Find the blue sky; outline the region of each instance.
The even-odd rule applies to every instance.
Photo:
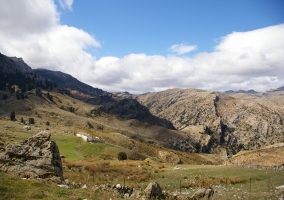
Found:
[[[231,0],[233,1],[223,0],[212,1],[204,0],[182,0],[178,1],[170,0],[142,0],[124,0],[120,1],[114,0],[80,0],[73,3],[72,10],[61,10],[61,23],[76,27],[84,30],[92,34],[102,44],[101,48],[92,52],[96,57],[111,56],[122,57],[131,53],[144,53],[148,55],[166,55],[170,53],[168,48],[175,44],[183,43],[187,45],[197,45],[197,49],[190,54],[191,56],[199,52],[212,52],[219,38],[233,32],[244,32],[279,24],[284,22],[284,0],[251,0],[247,1]]]
[[[95,87],[108,91],[127,91],[133,93],[155,92],[171,88],[196,88],[213,91],[242,90],[252,89],[263,92],[273,88],[284,87],[284,0],[182,0],[178,1],[170,0],[46,0],[0,0],[0,52],[6,55],[21,57],[33,68],[44,68],[68,73],[80,80]]]

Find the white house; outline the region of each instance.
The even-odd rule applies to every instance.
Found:
[[[94,140],[92,135],[80,132],[75,135],[78,137],[84,138],[83,139],[84,141],[89,142],[93,142],[93,140]]]

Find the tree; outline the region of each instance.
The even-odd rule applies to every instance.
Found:
[[[127,160],[127,154],[124,152],[119,152],[118,155],[118,160]]]
[[[14,87],[10,87],[10,93],[14,93],[15,92],[15,88]]]
[[[46,93],[46,97],[51,101],[53,101],[53,99],[52,95],[49,94],[51,93]]]
[[[29,124],[34,124],[34,118],[29,118]]]
[[[0,90],[5,90],[6,88],[6,82],[1,80],[0,81]]]
[[[41,89],[39,88],[40,87],[36,88],[35,92],[36,96],[37,96],[41,97],[42,95]]]
[[[3,100],[5,100],[9,97],[8,96],[7,94],[3,94]]]
[[[11,121],[15,121],[15,112],[13,110],[10,115],[10,119]]]
[[[21,98],[19,90],[16,91],[16,96],[17,100],[21,100],[19,99]]]
[[[23,99],[25,98],[25,94],[21,92],[20,93],[20,98]]]

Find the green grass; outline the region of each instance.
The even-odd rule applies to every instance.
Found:
[[[216,199],[237,199],[238,195],[242,199],[262,199],[265,197],[276,197],[277,195],[274,190],[275,187],[284,184],[284,171],[267,170],[261,169],[256,169],[246,168],[234,166],[225,166],[193,165],[180,165],[180,169],[173,170],[174,166],[170,169],[166,169],[163,173],[158,173],[153,175],[153,179],[159,183],[161,183],[162,188],[167,188],[171,190],[180,190],[180,185],[186,182],[190,181],[194,181],[198,178],[203,179],[206,183],[206,180],[214,178],[222,178],[233,179],[237,178],[242,179],[247,179],[247,181],[242,183],[231,184],[223,182],[222,184],[214,185],[213,184],[213,188],[218,192],[216,195]],[[181,188],[181,191],[184,192],[192,191],[192,189]]]
[[[23,180],[16,178],[10,177],[0,171],[0,200],[21,199],[48,199],[52,200],[63,199],[76,199],[76,200],[88,198],[89,199],[100,199],[97,193],[95,193],[91,190],[71,189],[65,189],[61,188],[56,185],[47,183],[42,180]],[[105,194],[99,194],[102,196]],[[105,195],[106,199],[107,197],[106,193]]]
[[[82,160],[87,159],[88,160],[96,158],[108,159],[113,158],[111,159],[117,158],[117,153],[121,151],[128,151],[123,148],[119,147],[118,147],[103,143],[88,143],[86,142],[81,138],[73,136],[52,136],[51,140],[54,140],[57,144],[59,148],[60,152],[60,154],[65,156],[67,161],[71,161]]]
[[[164,190],[175,192],[189,193],[191,194],[199,188],[181,188],[180,185],[189,180],[196,180],[196,176],[202,179],[209,177],[226,177],[230,178],[234,177],[247,178],[251,181],[235,184],[225,184],[225,183],[213,185],[213,188],[216,192],[213,198],[222,200],[229,199],[277,199],[281,195],[275,192],[275,187],[284,184],[284,171],[264,170],[254,169],[230,166],[180,165],[180,168],[175,170],[170,164],[152,163],[145,165],[145,162],[138,161],[134,164],[140,164],[145,167],[152,174],[149,178],[139,183],[132,182],[131,179],[125,179],[125,184],[145,188],[150,181],[155,181],[159,183]],[[44,180],[22,180],[17,178],[13,178],[1,172],[0,173],[0,199],[73,199],[99,199],[106,198],[120,199],[118,198],[113,198],[111,194],[107,194],[104,192],[95,193],[90,189],[92,186],[92,179],[87,184],[89,189],[62,189],[55,185],[46,183]],[[123,184],[123,180],[126,175],[121,175],[112,180],[108,179],[110,184],[114,184],[118,183]],[[126,161],[125,165],[120,165],[126,167],[135,167],[131,161]],[[88,173],[85,169],[80,172],[75,172],[81,174]],[[86,179],[81,179],[81,183],[85,184]],[[117,165],[122,162],[117,161]]]

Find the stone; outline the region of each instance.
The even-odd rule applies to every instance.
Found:
[[[122,188],[121,184],[116,184],[116,189],[120,190]]]
[[[31,127],[29,126],[23,126],[23,129],[26,130],[31,130]]]
[[[43,131],[27,139],[20,143],[8,144],[4,153],[0,153],[0,170],[6,173],[23,178],[30,178],[34,179],[39,178],[43,178],[49,180],[53,182],[61,183],[64,179],[63,177],[62,164],[58,147],[54,141],[50,141],[51,134],[47,131]]]
[[[70,187],[67,185],[63,184],[59,184],[58,187],[68,189]]]
[[[182,163],[180,158],[178,157],[180,156],[178,156],[172,152],[162,151],[158,151],[158,157],[164,162],[171,163],[180,164]]]
[[[145,197],[147,199],[155,198],[158,199],[162,199],[163,195],[162,190],[160,186],[157,182],[151,182],[151,184],[150,182],[144,191]]]
[[[205,198],[206,199],[211,200],[213,199],[214,191],[212,188],[202,188],[198,190],[190,197],[187,197],[188,200],[196,200]]]

